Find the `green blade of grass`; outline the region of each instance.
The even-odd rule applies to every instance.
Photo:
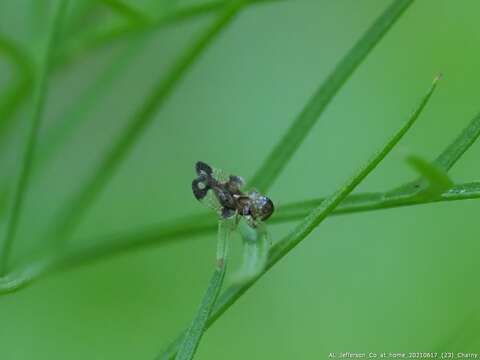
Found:
[[[4,140],[7,135],[7,131],[11,124],[15,114],[20,108],[20,106],[23,101],[30,94],[31,76],[22,74],[18,77],[5,93],[0,96],[2,100],[0,104],[0,140]]]
[[[250,182],[252,186],[265,191],[271,186],[304,140],[324,110],[348,79],[376,45],[411,4],[414,0],[396,0],[383,12],[337,65],[333,71],[321,85],[305,107],[267,157]]]
[[[279,242],[273,246],[270,252],[267,264],[265,269],[249,282],[231,287],[220,297],[218,304],[208,322],[208,327],[212,324],[271,268],[302,241],[357,187],[378,165],[396,145],[412,126],[415,122],[428,102],[435,89],[438,80],[437,76],[428,92],[422,99],[419,105],[403,125],[386,143],[378,153],[374,156],[352,177],[332,195],[324,200],[319,206],[314,209],[284,238]],[[178,349],[178,341],[174,341],[163,353],[163,359],[172,358]]]
[[[49,164],[54,155],[58,154],[63,145],[67,143],[78,127],[88,121],[91,113],[99,103],[110,94],[115,85],[115,81],[132,63],[134,58],[142,49],[147,43],[148,37],[135,38],[125,50],[120,53],[118,57],[114,57],[111,63],[107,68],[83,94],[69,107],[60,115],[55,127],[46,130],[42,141],[39,142],[37,154],[35,157],[33,177],[40,173],[40,170]],[[9,185],[3,182],[0,186],[0,192],[5,191]]]
[[[444,337],[432,350],[438,353],[458,353],[457,357],[463,357],[459,354],[465,354],[467,348],[475,348],[475,343],[478,344],[478,335],[480,331],[480,316],[477,309],[469,312],[467,316],[463,319],[462,323],[450,332],[447,337]]]
[[[88,120],[88,116],[102,100],[110,94],[114,88],[116,79],[132,64],[135,57],[144,48],[147,43],[148,37],[135,38],[129,46],[117,56],[113,58],[110,64],[107,68],[84,93],[79,97],[78,101],[75,102],[60,116],[59,125],[51,130],[46,132],[44,141],[39,145],[38,158],[36,166],[39,170],[48,163],[54,154],[55,155],[74,133],[77,127]]]
[[[135,23],[139,23],[141,24],[150,22],[149,16],[131,5],[119,0],[101,0],[102,4],[103,3],[119,15],[124,17]]]
[[[140,232],[136,231],[125,235],[88,242],[95,245],[80,246],[74,247],[56,254],[51,260],[52,264],[50,267],[56,271],[73,268],[88,264],[120,254],[176,241],[182,239],[197,237],[211,232],[216,228],[208,214],[193,216],[167,224]],[[435,198],[425,199],[418,199],[413,192],[406,194],[380,193],[367,193],[350,195],[336,208],[332,215],[348,214],[353,213],[427,204],[437,202],[459,201],[480,198],[480,182],[471,182],[473,183],[458,184],[454,186]],[[321,198],[312,200],[297,202],[285,205],[279,208],[275,215],[268,221],[272,223],[281,223],[301,219],[314,208],[320,205],[326,199]],[[34,278],[21,275],[26,271],[21,269],[9,284],[0,284],[0,293],[8,293],[29,284],[32,280],[44,275],[45,271],[38,272]]]
[[[23,206],[25,196],[29,183],[38,133],[42,118],[47,89],[47,82],[51,55],[61,21],[63,17],[66,8],[67,0],[58,0],[52,25],[47,38],[47,43],[42,63],[38,71],[38,77],[35,85],[34,94],[34,102],[32,120],[30,131],[28,135],[19,177],[13,200],[13,206],[7,228],[0,259],[0,276],[4,275],[8,269],[10,255],[12,247],[18,228],[18,224]]]
[[[439,155],[434,163],[442,169],[446,171],[450,170],[455,164],[471,146],[478,138],[480,134],[480,114],[478,114],[455,140]]]
[[[7,204],[8,192],[5,188],[5,190],[0,190],[0,219],[3,217],[6,212],[7,208]]]
[[[415,171],[417,171],[422,178],[428,182],[420,191],[419,196],[430,198],[435,198],[449,189],[454,186],[454,184],[445,171],[435,164],[427,161],[418,156],[412,154],[407,156],[406,161]]]
[[[16,111],[19,110],[20,105],[30,92],[30,86],[32,79],[32,66],[29,58],[17,44],[0,34],[0,53],[4,54],[15,68],[16,78],[7,93],[0,97],[0,138],[5,137],[5,131],[8,127]]]
[[[220,220],[218,223],[218,238],[216,266],[201,304],[193,321],[190,327],[187,331],[180,347],[176,360],[189,360],[193,359],[202,337],[206,329],[206,325],[221,290],[226,271],[228,256],[229,239],[233,226],[235,220]]]
[[[176,24],[205,15],[215,13],[221,12],[231,1],[220,0],[222,1],[211,1],[198,4],[194,4],[182,9],[177,10],[146,22],[133,22],[122,24],[114,24],[104,28],[86,31],[70,41],[64,48],[55,60],[55,64],[64,66],[72,62],[79,57],[86,54],[114,43],[135,34],[139,34],[156,30],[162,27],[172,24]],[[250,0],[248,5],[260,3],[286,1],[284,0]]]
[[[0,294],[7,294],[22,289],[36,280],[49,274],[84,266],[122,254],[146,249],[150,247],[169,244],[179,240],[190,239],[211,233],[215,230],[215,225],[211,220],[211,214],[207,216],[188,217],[189,220],[166,225],[157,229],[118,236],[90,242],[95,245],[76,245],[28,262],[6,277],[0,279]],[[480,181],[470,183],[458,184],[436,198],[424,199],[419,200],[415,195],[388,195],[383,193],[355,194],[348,196],[330,215],[336,215],[353,214],[368,211],[383,210],[407,206],[425,205],[430,203],[480,199]],[[292,203],[283,207],[279,214],[270,220],[271,223],[283,223],[302,219],[323,202],[326,198],[321,198],[313,200]]]
[[[463,130],[442,152],[434,161],[434,165],[445,172],[449,171],[478,138],[480,134],[480,114],[477,114]],[[401,185],[389,191],[388,193],[393,196],[405,194],[410,194],[419,190],[419,185],[421,184],[421,180],[417,179]]]
[[[383,210],[408,206],[422,205],[440,202],[480,199],[480,182],[473,182],[471,183],[457,184],[443,193],[435,197],[425,198],[418,199],[416,192],[408,194],[388,194],[384,193],[354,194],[346,198],[344,202],[338,206],[332,215],[338,215],[353,214],[362,212]],[[279,223],[301,219],[309,210],[321,203],[324,199],[321,198],[305,202],[292,203],[285,206],[282,211],[274,220]]]
[[[64,242],[74,230],[85,213],[98,195],[104,188],[137,141],[151,123],[157,111],[163,104],[190,67],[213,40],[237,14],[245,4],[245,0],[237,0],[230,3],[213,23],[176,62],[166,78],[159,81],[118,138],[89,175],[87,181],[81,188],[67,203],[61,210],[56,222],[47,236],[59,242]]]

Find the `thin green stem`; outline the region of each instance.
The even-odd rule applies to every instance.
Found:
[[[13,243],[15,239],[18,228],[18,224],[23,206],[26,192],[28,188],[30,179],[35,149],[37,141],[38,133],[41,123],[47,90],[47,84],[51,55],[55,41],[59,31],[60,23],[63,18],[66,7],[67,0],[58,0],[52,25],[48,34],[47,43],[41,66],[40,66],[34,92],[34,102],[32,120],[30,131],[27,140],[19,177],[13,200],[13,206],[7,227],[6,234],[1,253],[0,266],[0,276],[5,274],[9,265],[9,261]]]
[[[418,156],[412,154],[407,156],[406,160],[409,165],[422,177],[418,184],[419,188],[418,196],[427,197],[435,197],[454,186],[454,184],[448,175],[446,171],[441,168],[435,163],[431,163]]]
[[[219,0],[215,0],[195,5],[191,5],[183,9],[180,9],[148,21],[138,22],[130,22],[122,24],[115,24],[96,30],[85,32],[69,42],[55,60],[56,65],[66,65],[83,55],[95,50],[112,44],[135,34],[139,34],[156,30],[167,25],[176,24],[202,16],[222,11],[231,1]],[[250,4],[285,1],[283,0],[251,0]]]
[[[154,118],[155,114],[175,88],[187,71],[216,37],[237,14],[245,4],[245,0],[230,2],[218,18],[176,62],[164,80],[160,80],[130,121],[119,137],[113,144],[92,172],[83,186],[67,203],[61,210],[56,223],[48,234],[50,238],[63,242],[72,234],[79,222],[99,194],[105,187],[138,140],[143,134]]]
[[[15,68],[16,79],[13,81],[13,85],[7,90],[7,93],[1,96],[0,107],[0,138],[4,137],[5,131],[14,115],[19,109],[20,105],[30,92],[30,87],[33,77],[32,70],[32,66],[29,58],[17,44],[0,34],[0,53],[3,53],[10,61]]]
[[[150,22],[149,16],[136,8],[120,0],[101,0],[104,4],[111,8],[113,11],[129,20],[134,23],[138,23],[142,24],[146,22]]]
[[[445,171],[450,170],[463,155],[480,136],[480,114],[478,114],[469,124],[449,146],[439,155],[435,161],[435,164]]]
[[[134,61],[135,56],[145,47],[148,42],[148,37],[140,37],[133,40],[119,55],[114,57],[107,68],[84,93],[80,96],[78,100],[62,114],[57,122],[59,125],[52,129],[46,132],[44,138],[39,145],[38,160],[36,164],[36,168],[40,169],[50,161],[53,155],[58,154],[61,148],[75,132],[76,129],[87,121],[89,116],[98,104],[114,89],[115,81]]]
[[[337,65],[333,71],[321,85],[299,115],[294,121],[281,139],[274,147],[254,176],[250,183],[254,187],[267,191],[277,178],[300,146],[327,106],[353,73],[377,44],[411,4],[414,0],[395,0],[370,27]]]
[[[265,269],[261,272],[249,282],[233,286],[226,290],[224,294],[220,297],[218,304],[208,322],[208,327],[212,324],[270,269],[310,234],[327,216],[331,214],[338,205],[371,173],[386,156],[398,143],[415,122],[427,103],[433,93],[438,79],[436,78],[431,87],[418,106],[399,131],[394,134],[378,153],[374,156],[352,177],[341,187],[333,194],[325,199],[319,206],[315,208],[285,237],[272,247]],[[178,350],[178,341],[175,341],[165,350],[163,359],[171,359]]]
[[[463,155],[473,144],[477,140],[480,135],[480,115],[478,113],[462,131],[455,140],[450,143],[435,160],[432,164],[447,173],[458,161]],[[421,180],[417,179],[395,188],[390,191],[391,194],[410,194],[415,191],[418,191],[421,184]]]
[[[77,245],[46,256],[39,260],[31,261],[27,264],[5,278],[0,278],[0,295],[16,291],[28,285],[35,280],[52,273],[84,266],[122,254],[143,250],[156,246],[169,244],[182,240],[190,239],[212,233],[215,229],[215,225],[212,221],[210,214],[192,216],[158,228],[89,242],[94,245]],[[415,206],[435,203],[479,199],[480,197],[480,182],[475,182],[456,185],[436,198],[420,199],[415,195],[376,193],[365,193],[349,195],[330,215],[345,215],[371,211],[384,210],[408,206]],[[302,219],[323,202],[325,197],[312,200],[292,203],[282,206],[276,215],[268,221],[273,224],[283,223]]]
[[[105,71],[98,77],[74,103],[64,111],[54,123],[59,124],[54,127],[46,129],[45,133],[39,141],[34,163],[34,170],[31,177],[36,177],[46,165],[48,165],[54,156],[59,154],[62,147],[73,135],[78,127],[84,125],[89,119],[89,115],[95,110],[95,106],[110,94],[119,75],[125,72],[128,67],[132,64],[135,57],[147,44],[149,38],[146,36],[133,39],[131,43],[117,56],[112,59],[112,61]],[[0,183],[0,192],[6,192],[8,186],[7,181]]]
[[[233,227],[233,220],[220,220],[218,223],[218,241],[217,248],[216,267],[210,281],[206,292],[203,298],[202,302],[190,327],[186,333],[177,355],[176,360],[189,360],[193,359],[202,337],[206,329],[206,325],[220,292],[226,272],[228,257],[229,238]]]

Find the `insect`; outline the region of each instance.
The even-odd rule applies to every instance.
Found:
[[[267,197],[255,190],[245,193],[240,189],[246,184],[241,177],[233,175],[228,175],[221,170],[215,169],[203,162],[199,161],[194,165],[198,177],[193,180],[192,185],[193,194],[196,198],[217,212],[221,218],[227,219],[237,215],[244,217],[250,225],[255,228],[259,223],[268,219],[274,211],[274,206],[272,201]]]

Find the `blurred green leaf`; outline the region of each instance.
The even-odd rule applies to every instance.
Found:
[[[435,160],[433,164],[440,170],[448,172],[479,137],[480,133],[480,114],[471,120],[471,121],[463,130],[442,152]],[[389,195],[396,196],[394,195],[409,194],[418,191],[421,184],[422,179],[417,179],[404,184],[403,184],[389,191]]]
[[[135,7],[120,0],[101,0],[101,2],[108,6],[115,12],[121,16],[125,17],[131,21],[142,24],[144,23],[148,23],[151,21],[148,15],[139,10]]]
[[[37,73],[37,77],[34,90],[34,100],[33,111],[30,130],[26,143],[19,177],[13,198],[13,206],[7,227],[5,238],[0,256],[0,276],[4,275],[8,269],[11,250],[18,229],[18,225],[22,210],[25,198],[25,194],[28,188],[32,170],[35,149],[39,130],[42,119],[44,107],[47,91],[48,75],[53,48],[67,4],[67,0],[58,0],[53,21],[47,37],[47,43],[42,63]]]
[[[269,254],[269,258],[265,269],[249,282],[228,288],[220,298],[218,304],[208,322],[208,327],[212,324],[250,288],[257,281],[271,268],[302,241],[328,216],[329,216],[340,203],[368,176],[398,143],[416,121],[428,102],[436,87],[439,77],[435,78],[431,87],[413,113],[409,116],[407,120],[397,133],[392,136],[380,151],[374,156],[342,186],[334,193],[323,201],[319,206],[314,209],[285,237],[273,246]],[[178,338],[163,352],[162,359],[169,359],[173,357],[178,350],[179,343]]]
[[[227,26],[244,5],[246,1],[235,1],[230,3],[216,20],[201,35],[174,64],[166,76],[160,79],[117,139],[113,143],[108,151],[101,158],[98,166],[94,167],[87,177],[86,181],[60,211],[53,226],[48,234],[47,238],[58,243],[65,242],[74,230],[99,193],[103,190],[133,147],[149,126],[158,110],[164,103],[188,70],[222,30]]]
[[[220,13],[228,5],[229,1],[221,0],[215,0],[198,4],[189,5],[188,7],[178,9],[171,13],[163,14],[156,18],[141,22],[129,22],[121,24],[115,23],[108,26],[103,26],[99,29],[88,29],[69,41],[57,55],[55,59],[55,64],[60,65],[65,65],[94,50],[110,45],[115,42],[126,38],[133,35],[155,30],[168,25],[185,21],[201,16],[213,13]],[[285,0],[252,0],[246,5],[252,5],[260,3],[276,2],[287,1]]]
[[[189,360],[193,359],[202,337],[206,329],[206,325],[221,290],[226,271],[228,259],[228,251],[230,236],[235,224],[235,219],[229,219],[218,221],[218,237],[216,266],[201,304],[191,325],[187,331],[176,358],[178,360]]]
[[[149,229],[113,236],[106,240],[102,239],[91,241],[91,244],[75,244],[67,248],[45,253],[39,259],[29,260],[25,265],[21,266],[4,281],[0,277],[0,294],[5,294],[22,288],[41,277],[53,272],[84,266],[119,255],[170,243],[180,240],[191,239],[215,232],[215,224],[210,214],[203,214],[176,221]],[[360,212],[389,209],[405,206],[412,206],[440,202],[480,199],[480,181],[470,183],[458,184],[436,198],[424,199],[419,200],[414,194],[405,194],[397,195],[381,193],[373,193],[355,194],[348,196],[330,215],[352,214]],[[296,202],[284,205],[273,218],[268,220],[270,224],[283,223],[302,219],[323,202],[326,198],[320,198],[312,200]]]
[[[414,0],[395,0],[376,20],[338,64],[333,71],[321,85],[291,125],[285,134],[275,146],[251,180],[250,185],[265,191],[271,186],[309,133],[327,106],[357,68]]]
[[[454,186],[454,184],[445,171],[435,164],[430,163],[418,156],[412,154],[407,156],[406,160],[409,165],[423,177],[428,183],[424,186],[418,184],[421,196],[429,198],[435,198]]]
[[[115,82],[120,75],[133,63],[135,58],[148,42],[148,37],[141,37],[133,40],[119,55],[114,57],[107,68],[84,92],[69,108],[59,116],[60,120],[56,121],[57,126],[47,130],[43,141],[39,144],[38,159],[35,165],[39,170],[49,162],[53,155],[58,154],[62,146],[71,138],[78,126],[84,124],[89,118],[89,116],[98,104],[114,90]]]
[[[6,136],[6,131],[24,99],[29,95],[33,75],[32,72],[32,66],[29,58],[20,47],[15,42],[0,34],[0,54],[4,54],[11,63],[14,69],[15,79],[6,92],[7,93],[0,96],[0,140]]]
[[[471,146],[478,138],[480,134],[480,114],[478,114],[469,124],[455,140],[443,151],[435,161],[435,164],[442,169],[446,171],[450,170],[454,165]]]

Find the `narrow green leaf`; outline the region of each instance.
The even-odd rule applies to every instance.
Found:
[[[436,87],[438,77],[435,78],[431,87],[418,106],[399,131],[394,134],[378,153],[374,156],[352,177],[341,187],[333,194],[325,199],[319,206],[314,209],[284,238],[272,247],[265,270],[259,274],[249,282],[231,287],[220,297],[219,302],[208,322],[208,327],[215,322],[222,314],[272,267],[286,255],[303,240],[352,192],[377,166],[396,145],[406,133],[411,128],[426,105]],[[167,348],[164,353],[170,356],[178,349],[178,344],[176,340],[172,345]]]
[[[6,93],[1,95],[0,112],[0,139],[3,140],[7,137],[7,132],[14,118],[15,113],[19,111],[21,103],[26,99],[30,92],[31,78],[27,75],[22,74],[18,78],[14,80],[12,85],[7,89]]]
[[[440,354],[445,353],[453,353],[457,354],[457,358],[463,357],[468,358],[466,351],[467,348],[475,349],[478,345],[478,335],[480,331],[480,315],[477,308],[473,308],[463,320],[460,325],[450,331],[447,336],[442,339],[437,345],[433,347],[432,351]],[[463,353],[466,356],[459,356]]]
[[[193,359],[202,337],[206,329],[206,325],[220,292],[226,272],[228,257],[229,238],[234,224],[234,220],[220,220],[218,223],[218,237],[216,267],[209,283],[208,287],[201,304],[193,321],[186,333],[177,355],[176,360],[189,360]]]
[[[128,235],[116,236],[107,240],[101,239],[88,243],[94,245],[76,245],[53,253],[49,253],[38,259],[30,261],[5,277],[0,279],[0,295],[10,293],[29,285],[36,280],[52,273],[84,266],[122,254],[142,250],[180,240],[190,239],[211,233],[215,230],[215,225],[211,221],[211,216],[190,217],[188,222],[182,222],[185,226],[177,224],[166,225],[149,231],[137,232]],[[414,195],[390,195],[381,193],[363,194],[354,194],[346,198],[330,215],[352,214],[360,212],[389,209],[406,206],[413,206],[441,202],[480,199],[480,181],[470,183],[458,184],[434,199],[419,199]],[[301,220],[326,199],[320,198],[304,202],[292,203],[284,206],[277,216],[271,219],[268,223],[283,223],[288,221]]]
[[[153,120],[155,114],[175,88],[190,67],[207,47],[235,16],[245,4],[245,0],[237,0],[230,3],[216,20],[176,62],[166,77],[161,79],[122,132],[120,136],[113,144],[99,162],[99,165],[93,168],[85,183],[60,211],[56,222],[48,235],[49,238],[58,242],[64,242],[75,229],[81,219],[99,194],[105,187],[138,140],[143,134]]]
[[[39,170],[48,163],[54,154],[58,154],[61,148],[75,132],[76,128],[88,121],[88,117],[98,104],[114,90],[115,80],[129,68],[132,64],[135,57],[144,48],[147,43],[148,37],[141,37],[133,40],[119,55],[114,57],[108,67],[80,97],[64,113],[60,115],[60,120],[57,120],[58,125],[46,133],[43,141],[39,144],[38,159],[36,166]]]
[[[433,83],[430,89],[402,129],[393,137],[382,151],[373,160],[369,162],[367,167],[363,168],[355,178],[353,182],[349,182],[349,186],[341,188],[339,192],[321,202],[318,207],[313,210],[296,230],[286,240],[281,243],[283,247],[278,249],[279,244],[277,244],[277,254],[270,252],[270,259],[280,258],[285,254],[306,236],[328,215],[336,208],[362,179],[380,162],[413,124],[418,117],[430,98],[437,84],[438,78],[436,78]],[[85,263],[104,256],[112,255],[115,248],[118,253],[142,245],[151,244],[153,238],[157,241],[161,236],[157,233],[155,237],[150,237],[151,235],[140,237],[141,241],[132,241],[132,238],[128,238],[123,242],[117,240],[113,243],[105,245],[96,245],[95,247],[84,250],[66,254],[61,251],[56,253],[58,255],[52,259],[53,265],[48,265],[54,268],[56,262],[58,267],[73,266]],[[201,233],[209,230],[209,224],[193,225],[189,225],[188,221],[177,225],[178,228],[175,232],[175,228],[166,229],[166,238],[173,239],[175,235],[180,236],[182,232],[193,236],[195,231]],[[402,201],[409,200],[408,196],[398,195],[395,200],[398,206],[402,206]],[[457,196],[468,192],[462,189],[457,194]],[[387,208],[388,203],[381,204]],[[370,204],[372,208],[376,204]]]
[[[0,190],[0,219],[3,218],[4,214],[5,214],[7,209],[7,205],[8,193],[6,189],[2,190]]]
[[[7,227],[6,234],[2,249],[0,261],[0,276],[4,275],[7,270],[12,247],[16,234],[26,192],[28,188],[32,169],[33,159],[37,141],[38,133],[42,118],[44,105],[47,91],[47,82],[51,55],[53,48],[66,7],[67,0],[59,0],[56,7],[54,19],[50,30],[48,34],[46,49],[42,63],[39,69],[34,91],[34,105],[33,109],[32,122],[25,149],[19,177],[13,200],[13,206]]]
[[[446,171],[450,170],[461,157],[470,147],[478,138],[480,134],[480,114],[478,114],[452,143],[439,155],[434,163],[442,169]]]
[[[436,159],[433,163],[439,168],[446,172],[448,172],[479,137],[480,133],[480,113],[474,118],[473,118],[467,127],[463,129],[459,136],[448,145]],[[410,194],[417,191],[421,185],[421,179],[417,179],[396,187],[388,192],[389,195],[393,196],[405,194]]]
[[[28,57],[19,46],[9,39],[0,34],[0,53],[6,56],[14,68],[15,79],[5,94],[0,95],[0,138],[4,137],[6,132],[5,132],[14,116],[15,112],[19,110],[20,105],[30,92],[30,87],[32,80],[32,66]]]
[[[260,223],[255,229],[248,225],[245,221],[241,221],[238,228],[243,240],[243,253],[241,269],[233,276],[233,282],[241,283],[249,281],[263,271],[267,263],[270,244],[266,227],[266,224]]]
[[[430,163],[418,156],[412,154],[407,156],[406,160],[408,164],[422,176],[427,182],[426,186],[421,186],[420,181],[418,184],[420,191],[419,195],[426,197],[436,197],[454,186],[454,184],[445,171],[435,164]]]
[[[111,45],[115,42],[119,41],[136,34],[140,35],[146,32],[153,31],[168,25],[180,23],[201,16],[221,12],[232,1],[218,0],[189,5],[188,7],[182,8],[172,13],[168,13],[157,18],[141,22],[131,22],[123,24],[119,24],[115,23],[100,29],[88,30],[79,35],[68,43],[58,55],[55,60],[55,64],[64,66],[70,63],[76,59],[94,50]],[[247,5],[251,5],[259,3],[287,1],[285,0],[250,0]]]
[[[151,22],[149,16],[136,8],[120,0],[101,0],[101,1],[119,15],[124,17],[134,22],[142,24]]]
[[[48,165],[54,156],[59,154],[62,147],[71,137],[77,128],[89,120],[89,116],[98,104],[114,89],[115,81],[133,62],[135,57],[147,43],[148,37],[135,38],[128,47],[117,56],[113,58],[111,64],[107,68],[81,96],[69,107],[60,115],[55,127],[47,129],[41,140],[38,144],[38,149],[34,164],[33,178],[41,172],[41,169]],[[8,184],[0,183],[0,191],[6,191]]]
[[[339,90],[391,27],[414,0],[395,0],[370,27],[337,65],[333,71],[319,88],[287,131],[270,153],[251,181],[251,185],[264,191],[270,187],[288,163],[291,158],[300,146],[320,116]]]

